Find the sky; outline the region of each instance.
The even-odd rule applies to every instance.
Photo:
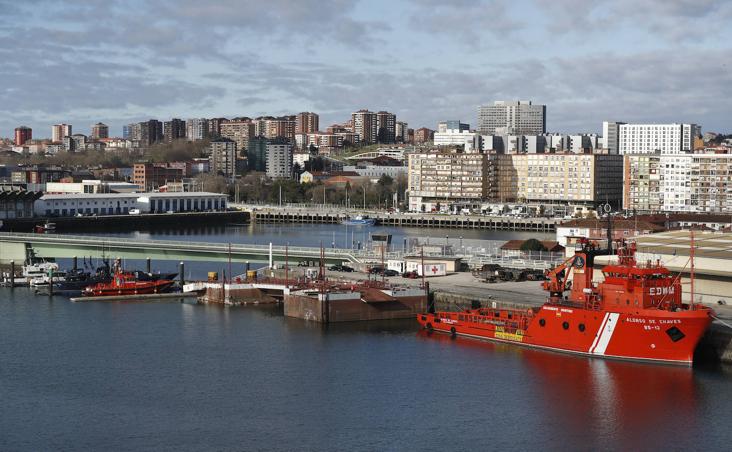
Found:
[[[0,136],[12,136],[14,128],[22,124],[34,128],[34,138],[50,137],[52,123],[71,123],[75,133],[90,133],[91,124],[101,121],[109,125],[111,135],[120,136],[123,124],[154,118],[226,117],[292,114],[302,111],[319,112],[321,128],[350,119],[350,113],[362,108],[392,111],[412,128],[435,127],[440,120],[459,119],[475,127],[478,106],[498,100],[527,100],[547,105],[547,130],[553,132],[600,132],[603,119],[632,122],[696,122],[706,131],[732,132],[732,40],[727,36],[732,18],[732,0],[363,0],[0,0]]]

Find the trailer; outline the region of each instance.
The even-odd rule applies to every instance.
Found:
[[[446,263],[427,263],[423,264],[412,262],[407,262],[407,271],[416,271],[419,276],[431,277],[436,276],[444,276],[447,274],[446,267]]]

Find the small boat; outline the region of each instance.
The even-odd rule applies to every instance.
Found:
[[[51,233],[55,232],[56,228],[56,224],[52,222],[46,221],[43,225],[39,225],[35,226],[35,229],[34,229],[36,233]]]
[[[66,279],[66,272],[62,271],[55,272],[51,273],[34,277],[29,281],[29,287],[37,289],[46,286],[48,286],[50,282],[57,283],[64,282]]]
[[[169,292],[175,283],[173,279],[158,279],[141,281],[136,278],[134,272],[126,272],[122,270],[120,261],[116,260],[114,267],[114,274],[111,281],[99,283],[85,287],[82,292],[82,296],[104,296],[127,295],[154,294]]]
[[[359,215],[352,217],[346,217],[342,222],[343,225],[356,226],[374,226],[377,220],[366,215]]]
[[[55,262],[31,255],[23,266],[22,272],[22,276],[16,280],[19,283],[30,284],[32,280],[37,280],[40,278],[47,277],[51,272],[56,273],[59,271],[59,265]]]
[[[550,295],[541,307],[524,309],[494,307],[467,310],[460,312],[432,312],[418,315],[417,320],[428,332],[434,331],[555,351],[602,358],[610,358],[690,366],[693,361],[694,350],[711,323],[715,314],[711,308],[692,302],[682,302],[682,289],[680,278],[658,262],[637,263],[635,259],[635,243],[627,244],[623,242],[617,250],[618,261],[603,266],[604,282],[593,283],[593,261],[596,256],[613,254],[611,247],[600,249],[595,242],[583,240],[573,256],[547,274],[548,280],[541,284]]]
[[[72,297],[81,295],[82,291],[87,287],[101,283],[109,283],[112,279],[112,275],[108,264],[105,261],[105,265],[98,267],[94,273],[75,269],[66,272],[64,280],[60,281],[54,283],[52,289],[54,295],[59,295]],[[49,294],[52,288],[47,284],[35,288],[37,294]]]

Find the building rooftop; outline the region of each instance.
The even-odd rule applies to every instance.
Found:
[[[60,200],[84,198],[92,199],[113,198],[137,198],[144,197],[167,198],[194,197],[215,196],[220,197],[229,195],[219,193],[205,192],[139,192],[137,193],[83,193],[61,194],[46,194],[41,198],[45,200]]]

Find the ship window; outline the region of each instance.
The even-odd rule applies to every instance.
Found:
[[[568,330],[569,328],[569,323],[566,321],[562,323],[562,325],[563,329]]]
[[[507,314],[508,319],[512,319],[512,314],[510,313]]]
[[[501,314],[497,311],[495,312],[494,313],[494,317],[499,317],[500,315]]]
[[[670,337],[673,342],[677,342],[684,338],[686,336],[685,335],[681,330],[674,326],[666,330],[666,334]]]
[[[542,327],[543,327],[547,324],[546,323],[545,319],[541,318],[539,321],[539,325]]]
[[[582,323],[581,322],[578,326],[578,328],[580,332],[584,332],[585,330],[585,325]]]

